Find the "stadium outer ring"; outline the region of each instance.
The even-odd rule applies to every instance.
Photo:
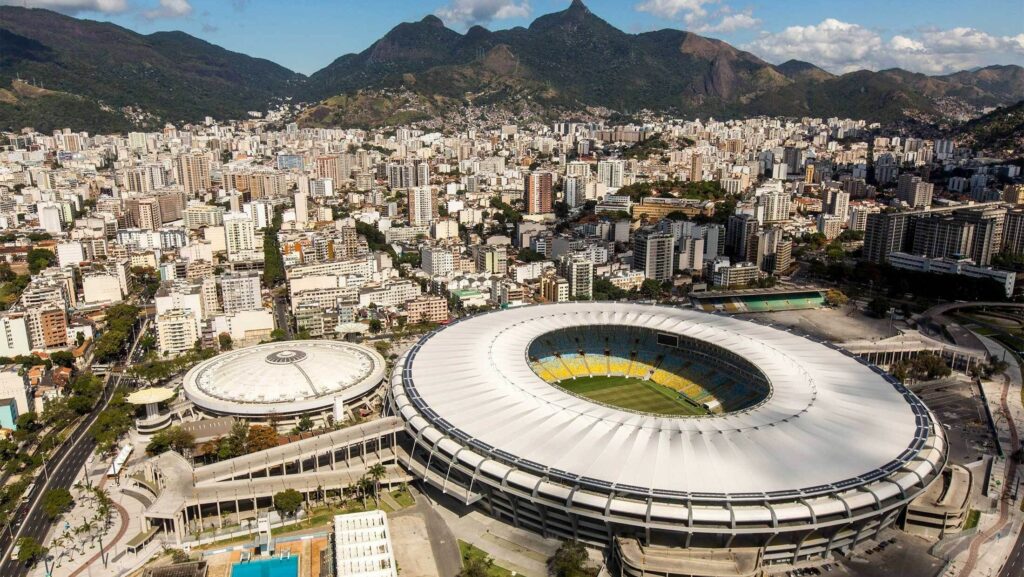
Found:
[[[387,408],[406,423],[406,467],[424,480],[468,504],[476,504],[495,517],[538,533],[606,545],[623,536],[647,545],[667,543],[683,547],[758,548],[765,563],[794,562],[848,550],[894,523],[907,504],[940,474],[947,461],[945,433],[919,399],[881,369],[827,342],[779,330],[760,322],[662,306],[630,303],[574,303],[530,306],[468,317],[428,334],[398,359],[390,381]],[[530,381],[522,367],[508,368],[505,357],[475,358],[484,369],[466,376],[463,363],[450,355],[461,347],[463,356],[475,352],[474,345],[492,347],[508,324],[549,323],[546,332],[564,327],[549,321],[575,317],[583,327],[596,324],[650,327],[668,319],[712,327],[756,341],[771,336],[781,344],[805,347],[803,354],[856,369],[852,375],[880,391],[890,391],[898,397],[904,428],[912,427],[912,440],[904,449],[876,467],[822,484],[764,491],[729,492],[668,490],[664,487],[624,485],[554,467],[487,442],[495,437],[479,426],[488,421],[493,429],[505,429],[510,417],[474,397],[480,387],[492,389],[511,400],[513,388],[495,385],[494,376],[512,372],[520,382]],[[763,420],[746,431],[754,436],[786,423],[763,418],[786,387],[773,379],[772,398],[736,415],[698,419],[639,415],[593,403],[605,418],[619,419],[618,425],[637,419],[715,427],[737,418]],[[566,404],[549,398],[560,395],[576,404],[588,402],[544,383],[551,390],[545,402],[556,407],[550,416],[566,410]],[[451,410],[453,398],[461,396],[481,420]],[[833,391],[806,374],[814,386],[812,404]],[[528,365],[523,351],[510,351],[508,356]],[[600,451],[603,446],[566,448],[577,452]],[[483,432],[474,436],[460,427],[463,422]],[[432,382],[431,370],[446,382],[445,389]],[[440,353],[449,355],[443,365],[431,367]],[[755,480],[764,472],[751,468],[745,476]],[[638,463],[624,454],[620,468]],[[523,343],[544,333],[526,331]],[[448,348],[431,350],[443,337]],[[468,379],[484,379],[462,388]],[[743,426],[719,434],[742,432]],[[791,356],[772,349],[772,356]],[[828,459],[821,459],[820,467],[829,467]],[[764,372],[760,360],[751,362]],[[582,419],[589,408],[573,417]],[[536,388],[536,381],[521,386]]]

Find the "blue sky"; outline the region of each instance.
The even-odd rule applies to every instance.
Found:
[[[866,68],[874,70],[896,66],[933,75],[990,64],[1024,64],[1024,21],[1021,0],[952,1],[948,0],[854,0],[839,2],[800,0],[748,2],[730,0],[584,0],[592,11],[628,33],[669,27],[690,30],[727,41],[776,64],[791,58],[810,61],[836,73]],[[361,51],[399,22],[420,19],[428,14],[436,14],[459,32],[476,23],[494,29],[528,25],[537,16],[566,8],[568,0],[69,0],[0,0],[4,3],[50,8],[80,17],[111,21],[142,33],[179,29],[235,51],[269,59],[301,73],[312,73],[342,54]]]

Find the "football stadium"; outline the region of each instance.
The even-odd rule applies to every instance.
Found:
[[[183,385],[185,396],[204,413],[215,416],[233,416],[257,421],[272,420],[286,423],[306,415],[314,417],[364,399],[380,387],[386,376],[386,361],[374,350],[360,345],[336,341],[319,340],[278,342],[245,348],[219,355],[197,365],[186,374]]]
[[[569,538],[609,547],[625,575],[757,575],[765,565],[822,559],[871,539],[899,521],[909,503],[940,475],[948,459],[944,432],[918,398],[882,370],[831,345],[747,320],[677,308],[631,303],[568,303],[523,307],[466,318],[427,335],[399,359],[392,375],[387,408],[404,422],[403,458],[411,472],[467,505],[473,505],[506,522],[548,537]]]

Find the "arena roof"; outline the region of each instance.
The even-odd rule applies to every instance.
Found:
[[[518,308],[469,318],[425,337],[407,356],[401,386],[422,419],[449,437],[473,446],[479,454],[548,478],[637,492],[684,495],[814,495],[871,482],[899,469],[921,451],[932,425],[922,403],[886,373],[828,345],[753,322],[677,308],[621,303],[572,303]],[[526,352],[534,338],[559,328],[623,324],[687,336],[737,353],[761,370],[770,382],[771,393],[764,402],[748,410],[712,416],[667,417],[625,411],[580,398],[544,381],[531,369]]]
[[[153,387],[133,392],[124,399],[130,404],[141,405],[156,403],[168,400],[174,396],[174,391],[166,387]]]
[[[216,413],[246,416],[298,413],[328,409],[338,397],[347,402],[364,395],[383,381],[386,362],[377,352],[366,347],[346,342],[320,340],[316,341],[289,341],[256,346],[229,352],[210,359],[191,369],[185,377],[184,390],[187,397],[200,407]]]

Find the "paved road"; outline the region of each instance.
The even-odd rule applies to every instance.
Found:
[[[284,330],[289,337],[292,336],[292,328],[289,319],[289,305],[286,297],[282,296],[274,297],[274,312],[276,328]]]
[[[1024,574],[1024,531],[1021,531],[1005,564],[999,574],[999,577],[1019,577]]]
[[[69,489],[95,448],[95,443],[87,431],[97,417],[107,406],[115,391],[123,385],[128,387],[133,383],[132,379],[114,374],[108,374],[101,400],[94,409],[65,442],[45,464],[43,476],[38,477],[33,490],[26,503],[17,513],[17,518],[24,520],[15,530],[15,535],[12,540],[9,532],[0,537],[0,549],[3,553],[3,559],[0,565],[0,574],[4,577],[24,577],[29,572],[27,567],[10,558],[10,552],[18,538],[33,537],[42,544],[52,524],[45,518],[39,505],[41,495],[49,490],[59,488]],[[139,361],[141,353],[137,348],[138,338],[129,357],[129,362]]]

